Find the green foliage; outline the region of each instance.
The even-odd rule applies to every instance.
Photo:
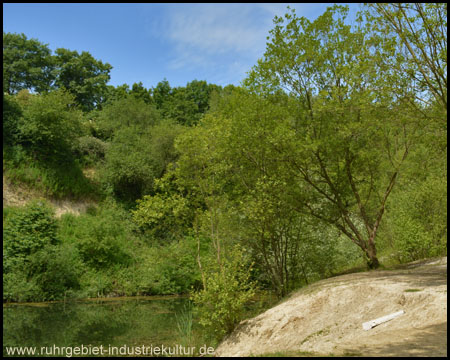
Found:
[[[102,170],[102,179],[104,183],[118,199],[127,202],[132,202],[140,197],[144,194],[152,191],[154,184],[154,179],[160,177],[164,169],[164,164],[158,163],[153,155],[152,150],[150,146],[152,139],[151,133],[147,130],[145,134],[138,134],[131,128],[124,128],[116,133],[114,139],[110,144],[107,151],[105,159],[105,164]]]
[[[17,137],[19,132],[18,128],[18,124],[19,120],[22,115],[22,111],[20,106],[13,97],[4,94],[3,97],[3,146],[8,145],[12,145],[17,141]]]
[[[112,66],[99,60],[94,59],[92,55],[88,52],[84,51],[80,54],[76,51],[71,51],[67,49],[60,48],[55,51],[54,61],[57,72],[55,83],[56,88],[64,88],[70,92],[75,98],[82,110],[87,111],[93,110],[94,108],[99,107],[106,92],[106,84],[110,78],[109,72],[112,68]]]
[[[4,216],[3,245],[4,288],[3,299],[15,301],[49,300],[60,299],[70,290],[78,288],[78,279],[81,273],[81,263],[76,249],[70,246],[60,245],[57,235],[57,223],[49,206],[43,201],[33,201],[23,208],[8,208]]]
[[[42,300],[42,293],[35,279],[29,278],[27,272],[23,270],[27,264],[24,260],[20,260],[15,263],[13,267],[9,267],[8,271],[4,270],[3,277],[3,301],[15,301],[20,302]]]
[[[75,246],[66,244],[58,246],[48,246],[36,252],[29,257],[30,264],[27,268],[28,274],[32,277],[34,282],[40,289],[39,300],[57,300],[61,299],[69,294],[70,297],[80,287],[79,280],[84,269],[81,259]]]
[[[105,158],[106,151],[109,144],[95,137],[91,136],[83,136],[78,139],[78,142],[73,150],[78,157],[84,157],[84,162],[89,163],[97,163]]]
[[[172,196],[156,194],[155,196],[146,195],[141,199],[137,200],[137,208],[132,211],[134,221],[141,229],[146,230],[149,234],[156,239],[162,239],[167,240],[180,238],[190,223],[186,220],[190,220],[188,204],[186,199],[176,194]]]
[[[443,3],[376,3],[368,5],[364,13],[368,26],[371,26],[374,32],[379,34],[385,44],[394,43],[393,39],[397,39],[397,51],[396,58],[402,60],[392,63],[387,58],[383,59],[387,67],[404,77],[414,79],[411,90],[416,94],[416,99],[425,104],[429,104],[429,100],[433,97],[441,109],[440,122],[446,118],[447,106],[447,6]]]
[[[70,152],[73,142],[81,133],[81,122],[82,114],[74,106],[74,99],[71,95],[64,91],[54,91],[48,94],[32,97],[27,105],[23,109],[23,116],[19,121],[18,128],[20,133],[19,138],[21,143],[29,149],[37,160],[44,161],[49,161],[67,156]]]
[[[237,246],[230,250],[226,259],[219,265],[214,259],[205,267],[207,272],[205,275],[205,288],[196,292],[191,296],[198,309],[199,321],[214,338],[219,340],[225,335],[230,333],[239,322],[243,313],[245,304],[255,295],[256,284],[251,279],[252,265],[241,247]]]
[[[53,67],[51,55],[51,51],[46,44],[44,44],[35,39],[28,39],[24,34],[8,33],[3,32],[3,91],[9,94],[13,94],[23,89],[33,89],[39,93],[44,92],[49,90],[53,77]]]
[[[198,106],[193,99],[190,99],[187,95],[185,88],[174,88],[169,98],[162,104],[161,108],[161,112],[164,117],[180,124],[189,126],[193,125],[197,123],[200,116]]]
[[[179,242],[172,242],[163,246],[159,245],[154,245],[139,255],[136,265],[139,273],[137,275],[140,292],[147,294],[173,294],[188,293],[194,287],[198,287],[200,282],[200,275],[196,260],[197,245],[193,238],[187,237]]]
[[[163,105],[169,98],[172,92],[172,89],[168,81],[164,77],[164,80],[159,82],[156,87],[152,90],[154,102],[156,106],[157,109],[161,109]]]
[[[4,216],[3,236],[4,238],[4,259],[7,263],[17,257],[21,258],[25,258],[48,245],[56,244],[58,242],[56,234],[57,227],[56,222],[53,217],[53,210],[42,200],[38,200],[30,203],[24,208],[10,208]]]
[[[12,184],[21,184],[34,189],[45,195],[60,198],[64,197],[79,198],[85,196],[96,196],[98,189],[84,176],[79,163],[73,158],[71,154],[68,154],[64,162],[60,162],[56,159],[45,162],[39,162],[33,159],[22,145],[18,145],[4,149],[4,174]]]
[[[132,203],[144,195],[154,192],[155,188],[155,180],[161,178],[170,162],[175,160],[176,156],[173,144],[176,136],[180,133],[181,129],[177,126],[171,126],[165,122],[154,126],[139,130],[133,127],[125,127],[116,131],[115,135],[108,147],[105,159],[105,164],[102,170],[102,178],[105,185],[118,199],[125,202]]]
[[[109,207],[101,207],[96,214],[84,214],[77,217],[70,215],[66,215],[62,218],[61,223],[60,237],[66,242],[74,244],[77,248],[83,261],[94,269],[103,269],[108,268],[116,264],[129,264],[131,255],[128,249],[133,238],[131,232],[131,225],[127,224],[125,212],[111,203]]]
[[[395,254],[399,261],[406,262],[430,257],[446,255],[447,249],[447,207],[446,202],[447,186],[447,182],[445,178],[434,176],[429,176],[425,181],[409,185],[403,192],[394,195],[391,205],[390,211],[392,215],[390,225],[391,236],[393,237]]]
[[[145,103],[142,99],[133,97],[124,97],[105,105],[95,122],[96,132],[100,138],[105,140],[113,138],[115,133],[125,128],[133,128],[136,133],[142,132],[160,122],[160,118],[159,114],[152,105]]]

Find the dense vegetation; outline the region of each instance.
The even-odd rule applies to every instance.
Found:
[[[334,5],[312,22],[290,10],[284,17],[276,17],[269,35],[266,52],[239,87],[223,87],[194,79],[184,87],[172,87],[165,79],[149,90],[140,83],[115,87],[107,84],[111,66],[93,58],[89,53],[58,49],[53,56],[47,45],[21,34],[3,33],[3,175],[14,183],[35,188],[50,198],[94,199],[98,205],[79,216],[67,214],[58,219],[43,199],[21,207],[4,208],[3,301],[34,301],[79,297],[192,293],[203,323],[219,338],[239,321],[242,308],[258,289],[271,290],[280,297],[301,286],[362,263],[374,269],[385,263],[402,262],[446,254],[447,220],[446,183],[447,127],[447,4],[377,4],[368,6],[350,26],[345,24],[348,8]],[[86,178],[86,169],[95,175]]]

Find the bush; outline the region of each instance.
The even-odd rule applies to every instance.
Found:
[[[220,340],[223,336],[232,332],[234,328],[240,321],[244,312],[244,305],[255,295],[256,283],[251,280],[251,273],[253,264],[250,264],[244,252],[239,246],[235,246],[228,254],[227,257],[220,266],[213,260],[205,264],[205,288],[192,294],[192,299],[198,308],[199,321],[216,340]]]
[[[442,256],[446,254],[447,247],[446,243],[447,233],[447,195],[447,184],[446,179],[435,176],[430,176],[424,181],[411,184],[401,192],[395,194],[392,200],[389,223],[390,227],[391,235],[394,240],[394,248],[397,258],[401,262],[407,262],[429,257]]]
[[[46,195],[57,198],[68,197],[77,198],[85,196],[96,196],[99,192],[97,188],[85,177],[79,163],[69,154],[62,161],[53,160],[45,162],[34,161],[21,145],[18,145],[10,148],[4,157],[4,175],[13,183],[19,183],[24,184]]]
[[[8,145],[13,145],[17,140],[18,132],[18,121],[22,115],[22,111],[20,106],[14,98],[8,95],[3,94],[3,146]]]
[[[105,142],[95,137],[91,136],[83,136],[78,139],[78,143],[74,148],[74,152],[80,157],[85,157],[88,162],[96,162],[104,159],[106,151],[108,144]]]
[[[159,113],[152,105],[146,104],[143,100],[132,97],[124,97],[104,106],[103,110],[100,112],[93,125],[98,136],[104,140],[112,139],[115,136],[116,132],[125,128],[131,128],[136,132],[146,129],[160,122],[160,117]]]
[[[156,245],[141,251],[137,258],[135,269],[135,278],[140,294],[158,295],[188,293],[192,287],[198,287],[200,284],[200,275],[196,259],[197,246],[193,238],[188,237],[178,242],[173,242],[167,245],[161,246]]]
[[[83,265],[79,256],[77,249],[71,245],[65,244],[56,246],[47,246],[30,256],[29,274],[33,281],[40,289],[40,300],[54,300],[61,299],[69,294],[70,296],[80,288],[79,282],[79,278],[83,270]]]
[[[91,267],[95,269],[105,269],[117,264],[129,264],[131,256],[127,250],[132,239],[130,224],[127,220],[127,214],[122,210],[113,204],[105,204],[95,212],[88,214],[83,214],[77,217],[69,214],[63,216],[60,223],[59,236],[66,242],[74,244],[77,248],[83,261]]]
[[[148,131],[141,135],[137,133],[131,128],[120,130],[110,145],[106,154],[105,163],[101,176],[107,188],[111,190],[115,196],[122,201],[131,202],[139,198],[144,194],[152,191],[154,179],[162,175],[163,166],[159,166],[156,162],[150,148],[151,137]]]
[[[25,269],[27,265],[24,259],[16,259],[13,266],[10,264],[7,272],[4,267],[3,280],[3,301],[15,301],[19,302],[32,301],[38,301],[42,299],[42,295],[41,290],[35,280],[35,279],[29,277]]]
[[[4,287],[3,298],[10,301],[38,301],[60,299],[64,297],[68,291],[79,289],[78,279],[82,270],[82,264],[77,251],[72,245],[61,245],[57,235],[57,223],[53,216],[53,210],[43,201],[34,201],[22,208],[7,208],[4,215],[4,232],[3,258],[4,276],[3,283]]]
[[[9,208],[4,217],[4,226],[3,230],[4,242],[4,257],[7,261],[16,257],[25,258],[46,246],[58,243],[56,235],[57,229],[56,221],[53,217],[53,211],[45,201],[41,200],[36,200],[28,204],[22,208]]]
[[[19,120],[18,126],[19,134],[19,141],[29,149],[35,159],[43,161],[63,157],[68,154],[74,141],[81,133],[81,125],[82,113],[75,108],[74,103],[74,98],[66,92],[60,90],[51,92],[45,95],[33,96],[28,105],[23,107],[23,115]]]

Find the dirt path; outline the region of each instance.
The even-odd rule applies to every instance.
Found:
[[[300,351],[323,355],[398,356],[447,356],[447,257],[437,260],[409,264],[397,270],[383,270],[350,274],[323,280],[302,289],[285,301],[254,318],[243,322],[237,328],[216,350],[216,356],[244,356],[282,352]],[[362,323],[399,311],[404,310],[404,314],[388,322],[379,325],[368,331],[363,330]]]

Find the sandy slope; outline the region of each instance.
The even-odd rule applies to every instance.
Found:
[[[84,200],[76,201],[65,199],[52,199],[48,197],[46,198],[34,190],[16,185],[12,185],[3,175],[3,207],[8,206],[23,206],[30,201],[34,199],[46,199],[53,207],[55,211],[55,216],[59,218],[62,214],[69,213],[77,215],[84,213],[89,206],[93,206],[96,204],[91,200]]]
[[[350,274],[323,280],[300,290],[285,301],[252,319],[243,321],[238,327],[216,350],[216,356],[245,356],[298,350],[327,355],[358,354],[364,356],[447,356],[447,257],[438,260],[412,263],[397,270],[383,270]],[[405,314],[368,331],[363,330],[362,323],[403,309]]]

